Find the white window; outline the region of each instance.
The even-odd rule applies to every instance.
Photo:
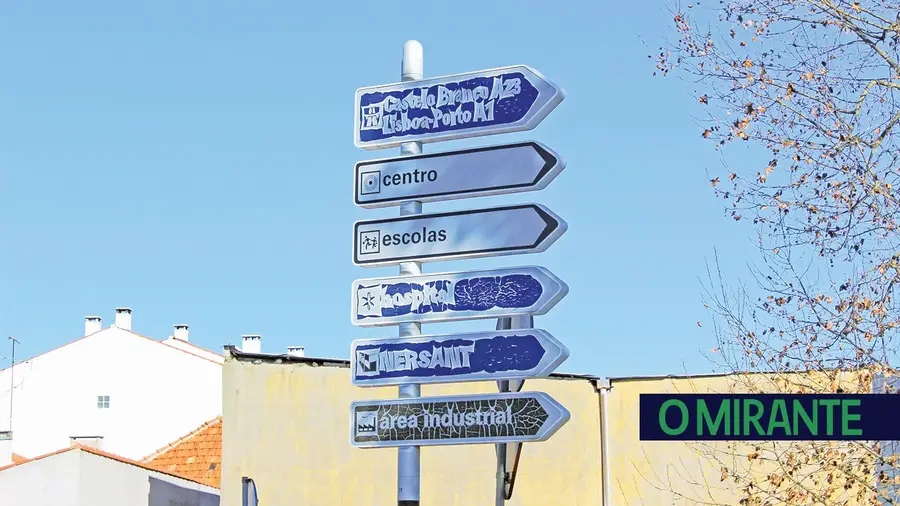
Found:
[[[110,397],[107,395],[102,395],[97,397],[97,408],[101,409],[105,409],[110,407]]]

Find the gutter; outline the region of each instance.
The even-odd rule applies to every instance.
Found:
[[[612,506],[610,498],[610,476],[609,457],[610,451],[609,447],[608,412],[608,404],[607,400],[608,394],[612,388],[609,379],[592,380],[595,389],[600,395],[601,443],[601,471],[602,493],[602,506]]]

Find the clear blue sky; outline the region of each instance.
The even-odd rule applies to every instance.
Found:
[[[356,161],[393,155],[398,149],[365,152],[352,145],[352,98],[357,87],[398,82],[403,41],[416,38],[424,45],[426,77],[528,63],[567,91],[567,98],[537,129],[525,133],[426,145],[426,152],[531,139],[547,143],[567,160],[567,168],[545,191],[425,205],[425,212],[534,201],[545,204],[569,223],[569,230],[547,253],[424,265],[426,273],[530,264],[544,265],[570,285],[569,296],[536,323],[570,346],[571,356],[560,371],[613,376],[711,371],[712,366],[699,353],[715,345],[700,299],[699,277],[715,248],[737,275],[753,257],[752,229],[726,217],[708,182],[721,163],[692,117],[700,113],[687,82],[652,77],[654,61],[648,57],[670,31],[670,15],[658,0],[634,2],[485,2],[478,5],[440,2],[122,2],[88,1],[6,2],[0,21],[0,303],[0,331],[21,340],[18,356],[31,356],[82,336],[84,316],[98,314],[110,325],[116,305],[133,307],[135,331],[161,340],[177,322],[191,325],[191,341],[212,349],[240,341],[241,333],[262,333],[264,352],[283,352],[288,345],[305,345],[310,356],[347,357],[352,339],[394,336],[396,328],[360,329],[349,324],[350,284],[355,278],[394,275],[397,267],[362,269],[351,264],[352,224],[357,219],[394,216],[398,209],[361,210],[352,204],[352,167]],[[493,321],[425,326],[426,333],[493,328]],[[8,341],[3,340],[0,356],[8,355]],[[753,165],[760,160],[730,160]]]

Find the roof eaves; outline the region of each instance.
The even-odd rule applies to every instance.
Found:
[[[742,374],[743,373],[703,373],[699,374],[690,374],[676,375],[672,374],[664,375],[625,376],[609,378],[610,382],[643,381],[650,380],[677,379],[693,379],[704,378],[723,377]]]
[[[27,458],[2,467],[0,467],[0,472],[14,467],[57,455],[74,449],[81,446],[77,444],[72,446],[64,448],[51,452],[31,458]]]
[[[163,474],[209,487],[210,485],[193,478],[175,473],[162,470],[144,463],[136,461],[114,454],[93,448],[77,444],[71,448],[78,448],[88,453],[103,457],[153,472]]]
[[[304,363],[309,365],[318,366],[343,367],[350,368],[350,361],[345,359],[322,358],[308,357],[299,357],[294,355],[286,354],[250,353],[242,351],[235,346],[230,344],[224,346],[226,353],[226,357],[230,356],[239,361],[252,362],[256,361],[276,364],[291,363]]]
[[[179,339],[178,342],[185,344],[202,351],[217,356],[222,357],[222,354],[218,353],[214,351],[200,346],[194,343],[188,341],[184,341]],[[171,337],[164,340],[160,341],[162,343],[174,347],[167,341],[177,339],[173,337]]]

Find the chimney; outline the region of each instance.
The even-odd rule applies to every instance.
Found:
[[[85,328],[84,335],[86,336],[99,331],[102,330],[102,321],[101,317],[97,316],[85,316]]]
[[[115,326],[121,329],[127,330],[131,331],[132,317],[132,312],[131,308],[123,307],[119,307],[115,309],[116,314],[115,317]]]
[[[12,464],[12,431],[2,431],[0,434],[0,467],[3,467]]]
[[[289,355],[297,357],[304,357],[305,355],[305,351],[304,353],[305,347],[303,346],[289,346],[287,349]]]
[[[173,338],[181,340],[187,342],[189,341],[189,326],[185,324],[175,324],[174,327],[174,331]]]
[[[261,335],[242,335],[242,342],[241,351],[248,353],[261,353]]]

